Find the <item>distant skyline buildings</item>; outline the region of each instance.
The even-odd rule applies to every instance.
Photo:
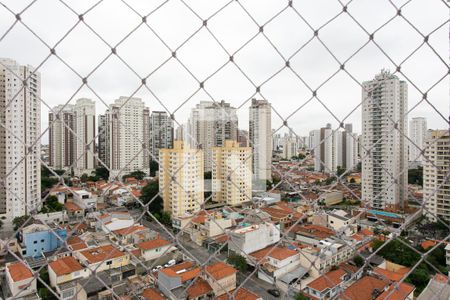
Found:
[[[174,139],[174,123],[168,113],[164,111],[152,111],[150,115],[150,150],[151,154],[150,160],[158,161],[159,157],[159,150],[162,149],[172,148]]]
[[[422,164],[424,158],[422,154],[422,149],[423,151],[425,145],[427,132],[427,122],[426,118],[422,117],[415,117],[410,120],[409,125],[409,140],[410,138],[409,147],[409,161],[419,163],[417,164]]]

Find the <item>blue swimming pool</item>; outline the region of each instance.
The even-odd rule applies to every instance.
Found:
[[[389,212],[374,210],[368,210],[368,214],[369,213],[376,215],[379,215],[392,218],[401,218],[401,216],[397,214]]]

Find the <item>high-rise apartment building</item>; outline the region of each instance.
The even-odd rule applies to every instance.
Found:
[[[77,100],[75,104],[59,105],[55,107],[49,113],[49,135],[50,165],[56,169],[64,169],[69,171],[73,170],[75,175],[90,174],[96,167],[96,159],[95,126],[96,128],[95,102],[89,99],[82,98]]]
[[[237,140],[238,128],[238,120],[235,108],[225,101],[218,102],[206,101],[202,101],[193,109],[192,109],[189,121],[189,135],[188,135],[190,146],[203,149],[204,153],[204,160],[205,172],[208,172],[212,170],[212,147],[219,147],[223,146],[226,140]]]
[[[74,171],[75,175],[89,174],[95,169],[97,161],[96,160],[96,145],[95,141],[96,123],[95,101],[90,99],[82,98],[76,101],[76,103],[73,107],[74,112],[75,138],[75,157]]]
[[[282,155],[283,159],[290,160],[292,157],[297,155],[298,153],[297,141],[296,137],[291,134],[285,134],[285,135],[282,139],[282,146],[283,150]]]
[[[160,149],[167,149],[173,147],[174,133],[174,128],[173,121],[170,117],[167,112],[163,111],[153,111],[150,116],[150,150],[152,155],[153,156],[149,159],[158,161]]]
[[[164,211],[171,213],[174,216],[180,216],[194,213],[200,210],[204,200],[204,164],[203,151],[200,149],[192,148],[186,143],[182,141],[174,141],[174,147],[171,149],[161,149],[159,155],[160,160],[159,179],[159,189],[163,199]]]
[[[0,63],[0,122],[3,126],[0,126],[0,177],[2,181],[0,188],[0,214],[10,219],[29,214],[34,211],[39,210],[41,206],[41,182],[40,146],[41,108],[40,98],[41,90],[41,75],[30,66],[20,65],[14,60],[1,58]]]
[[[249,145],[249,132],[246,130],[238,130],[238,136],[237,140],[241,148],[242,147],[248,147]]]
[[[423,163],[423,156],[421,155],[422,149],[424,149],[427,131],[427,122],[426,118],[422,117],[413,117],[409,124],[409,137],[411,141],[409,144],[409,162],[415,162],[419,164]]]
[[[142,171],[149,174],[150,157],[149,150],[149,109],[145,106],[143,101],[139,98],[119,97],[110,107],[106,112],[108,131],[107,141],[109,150],[106,152],[109,157],[110,176],[114,177],[120,174],[121,176],[134,171]]]
[[[450,135],[448,130],[435,130],[431,132],[431,137],[426,140],[425,147],[426,147],[425,154],[426,159],[423,160],[423,200],[427,209],[424,213],[430,220],[437,221],[437,217],[443,220],[450,221],[450,181],[448,177],[450,173]]]
[[[259,100],[253,99],[249,111],[249,129],[250,145],[253,151],[253,157],[252,161],[254,181],[254,188],[259,189],[265,189],[267,179],[268,180],[272,180],[271,172],[272,154],[272,147],[271,104],[266,100]]]
[[[109,128],[106,114],[103,114],[98,116],[98,134],[97,132],[98,139],[98,143],[97,150],[98,154],[99,162],[97,163],[99,167],[109,167],[109,155],[108,130]]]
[[[408,147],[406,139],[402,134],[407,134],[408,125],[405,114],[407,110],[407,84],[396,76],[383,69],[374,79],[363,83],[362,102],[362,200],[368,202],[373,208],[396,210],[404,208],[407,200],[407,174],[408,160]]]
[[[319,132],[319,143],[315,146],[314,153],[315,171],[319,172],[323,172],[330,173],[336,171],[337,147],[332,145],[336,143],[335,134],[330,124],[327,124],[326,127],[321,128]]]
[[[252,150],[250,147],[241,147],[237,141],[226,140],[224,147],[213,147],[212,151],[214,162],[212,166],[212,198],[214,202],[225,203],[225,204],[234,206],[252,200],[252,160],[251,162]]]
[[[175,133],[175,137],[174,139],[179,141],[183,141],[187,140],[185,136],[186,132],[186,128],[185,124],[181,124],[176,128]]]
[[[67,170],[72,167],[75,156],[75,129],[74,131],[75,125],[73,105],[67,104],[66,106],[62,105],[59,105],[53,108],[49,113],[49,164],[52,168],[60,170],[64,169]]]
[[[344,129],[345,129],[342,133],[342,162],[337,164],[347,170],[351,170],[354,169],[358,161],[358,136],[353,132],[353,128],[352,124],[345,124]]]

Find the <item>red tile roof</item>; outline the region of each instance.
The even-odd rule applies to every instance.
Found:
[[[208,282],[201,278],[199,278],[187,289],[187,293],[189,297],[189,299],[196,298],[207,294],[211,292],[213,290],[212,289]]]
[[[116,230],[113,231],[114,234],[123,236],[134,233],[134,232],[143,230],[147,229],[147,227],[140,225],[132,225],[134,226],[127,227],[122,229]]]
[[[319,239],[324,239],[332,236],[336,233],[331,229],[323,226],[317,225],[308,224],[295,228],[297,229],[296,233],[301,233],[307,235],[312,236]]]
[[[234,300],[254,300],[261,299],[261,297],[245,288],[241,287],[242,288],[239,288],[234,296]],[[228,295],[227,293],[224,294],[218,297],[216,297],[216,300],[227,300],[231,299]],[[231,296],[233,293],[237,290],[233,290],[229,292]]]
[[[56,274],[58,276],[66,275],[74,272],[82,270],[83,268],[79,262],[73,257],[71,256],[67,256],[69,257],[64,257],[55,261],[49,262],[49,266]]]
[[[143,250],[149,250],[159,248],[168,245],[170,245],[170,242],[164,239],[158,238],[156,239],[147,241],[140,243],[136,245],[137,247]]]
[[[165,300],[166,298],[159,292],[156,289],[152,288],[148,288],[144,290],[142,294],[143,297],[148,300]]]
[[[237,270],[231,266],[225,263],[221,262],[219,262],[206,266],[206,273],[212,277],[217,280],[230,276],[238,272],[237,271]]]
[[[127,255],[125,253],[120,251],[111,245],[104,245],[106,246],[102,246],[85,250],[80,252],[87,260],[89,264],[95,263],[102,262],[108,259],[111,259]]]
[[[345,271],[341,269],[337,269],[329,272],[319,277],[308,284],[306,285],[309,287],[315,290],[320,292],[328,288],[330,289],[338,285],[343,282],[343,277],[346,273]]]
[[[276,246],[269,246],[265,248],[254,252],[249,254],[253,257],[259,262],[267,255],[278,260],[283,260],[298,254],[297,250],[290,249],[286,247]]]
[[[194,264],[191,262],[184,262],[173,266],[161,269],[160,272],[161,272],[168,276],[173,277],[180,277],[181,281],[184,282],[190,280],[194,278],[199,274],[200,274],[201,270],[199,267],[194,267]],[[183,270],[187,270],[181,273],[176,273]]]
[[[33,277],[33,275],[30,269],[24,264],[20,262],[16,262],[11,264],[7,266],[9,273],[14,282],[25,280]]]
[[[66,240],[68,245],[71,246],[72,250],[79,250],[83,249],[88,248],[88,246],[80,237],[76,236],[71,236]]]
[[[67,211],[71,212],[71,213],[82,210],[83,209],[76,204],[72,202],[66,202],[64,205]]]
[[[378,300],[405,300],[415,289],[415,287],[409,284],[405,283],[401,283],[400,285],[399,283],[398,289],[395,289],[395,284],[392,285],[379,296],[375,299]]]
[[[389,284],[387,280],[383,280],[370,276],[364,276],[349,287],[345,290],[344,295],[344,299],[357,300],[372,300],[372,294],[375,289],[382,290]]]
[[[380,268],[378,267],[376,267],[372,270],[376,273],[384,277],[385,278],[395,282],[399,281],[409,272],[410,268],[405,267],[400,269],[396,272]]]

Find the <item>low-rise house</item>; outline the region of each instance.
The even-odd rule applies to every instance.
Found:
[[[21,262],[14,262],[16,263],[7,264],[5,271],[6,275],[6,279],[12,299],[19,299],[28,295],[35,294],[37,290],[36,281],[32,274],[31,269]]]
[[[346,212],[342,210],[333,210],[327,214],[328,216],[327,220],[328,226],[328,227],[332,228],[335,232],[342,231],[348,236],[355,234],[357,231],[357,225],[355,224],[355,220],[351,215]]]
[[[84,267],[72,256],[68,256],[56,260],[49,263],[48,268],[48,272],[51,286],[55,287],[60,284],[64,283],[80,278],[86,278],[90,276],[90,270]]]
[[[33,219],[39,221],[44,224],[63,224],[68,221],[68,216],[67,211],[62,210],[64,211],[59,211],[47,213],[42,213],[33,215]]]
[[[201,246],[206,239],[213,238],[220,235],[225,233],[225,229],[230,228],[233,224],[231,219],[226,218],[219,212],[215,212],[210,214],[205,212],[204,213],[200,213],[195,217],[192,220],[191,226],[185,232],[189,233],[191,240],[197,244]]]
[[[109,233],[115,230],[123,229],[134,225],[134,220],[131,215],[127,212],[121,211],[116,212],[110,212],[103,214],[99,216],[96,222],[96,226],[97,230],[101,230],[106,233]]]
[[[64,242],[67,237],[67,231],[65,228],[55,227],[51,227],[48,225],[40,224],[34,223],[36,224],[31,224],[25,227],[20,231],[19,236],[21,251],[23,257],[38,257],[43,255],[43,253],[53,251],[60,247],[64,244]]]
[[[265,222],[260,224],[255,224],[243,227],[238,228],[230,232],[230,238],[231,240],[228,245],[229,251],[239,254],[247,254],[263,249],[270,245],[274,244],[280,240],[280,231],[278,227],[274,224],[269,222]]]
[[[75,190],[77,191],[73,191],[73,203],[77,204],[80,207],[85,210],[92,211],[96,209],[97,203],[97,196],[94,196],[91,192],[84,190]]]
[[[148,288],[144,290],[141,296],[146,300],[166,300],[166,299],[162,293],[157,290],[153,288]]]
[[[371,276],[365,276],[358,280],[345,290],[343,294],[343,299],[356,300],[372,300],[377,298],[383,292],[385,288],[389,286],[389,281],[381,279]]]
[[[88,246],[85,241],[83,241],[80,237],[76,236],[70,236],[66,241],[68,245],[69,250],[74,251],[79,251],[88,248]]]
[[[213,290],[210,285],[207,281],[200,277],[198,277],[194,283],[187,289],[187,295],[189,300],[211,299],[214,295]]]
[[[397,282],[402,280],[408,274],[411,269],[407,267],[400,265],[394,263],[386,260],[383,263],[378,266],[373,268],[373,272],[378,275],[384,278],[393,282]]]
[[[345,270],[338,268],[340,269],[330,271],[320,276],[311,282],[307,284],[304,290],[304,293],[320,300],[325,299],[331,299],[335,297],[338,293],[342,291],[343,283],[347,281],[351,278],[351,274],[347,273]]]
[[[411,300],[415,299],[414,296],[414,292],[415,288],[413,285],[406,283],[403,282],[398,284],[398,287],[396,287],[398,283],[392,284],[386,289],[375,299],[378,300],[385,300],[389,299],[402,300]]]
[[[158,270],[158,289],[167,297],[171,299],[174,297],[172,291],[182,286],[189,281],[194,279],[201,273],[201,269],[193,264],[192,262],[182,262],[182,263],[169,267]]]
[[[165,254],[167,254],[172,247],[171,243],[170,242],[166,240],[161,238],[151,240],[136,244],[137,248],[141,250],[141,256],[145,262],[146,261],[153,260],[158,258]]]
[[[274,284],[277,282],[277,279],[290,272],[291,272],[300,266],[300,253],[294,249],[290,249],[286,247],[276,246],[268,246],[268,247],[252,253],[249,255],[255,260],[248,263],[254,266],[256,262],[262,266],[262,270],[258,268],[258,278],[259,278],[269,283]]]
[[[75,280],[67,282],[57,285],[55,289],[58,296],[60,300],[86,300],[87,298],[87,294],[85,290],[78,280]]]
[[[233,299],[227,294],[221,294],[223,295],[217,297],[216,300],[232,300],[230,299],[237,300],[262,300],[263,298],[256,294],[243,287],[240,287],[240,288],[236,290],[230,291],[229,295],[234,295]]]
[[[206,266],[204,274],[204,278],[209,284],[213,290],[214,294],[216,297],[231,291],[236,288],[236,276],[237,270],[231,266],[222,262],[218,262],[213,264]]]
[[[329,191],[331,192],[326,192],[320,195],[319,198],[319,203],[324,204],[322,205],[329,206],[334,205],[342,202],[343,200],[343,192],[341,191]]]
[[[334,236],[336,232],[331,229],[323,226],[307,224],[302,226],[296,226],[295,230],[296,240],[302,243],[311,245],[316,246],[320,243],[320,241]]]
[[[78,205],[72,202],[66,202],[64,205],[65,208],[69,217],[76,218],[83,217],[84,215],[84,209],[83,209]]]
[[[149,240],[157,238],[158,234],[157,232],[153,231],[149,228],[141,225],[134,225],[129,227],[113,231],[110,235],[110,239],[116,243],[123,245],[127,245],[140,243]]]
[[[120,251],[111,245],[99,246],[101,247],[92,248],[78,252],[74,253],[83,266],[88,266],[92,270],[96,270],[96,272],[100,272],[104,270],[119,268],[128,265],[130,259],[128,254],[124,252]]]

